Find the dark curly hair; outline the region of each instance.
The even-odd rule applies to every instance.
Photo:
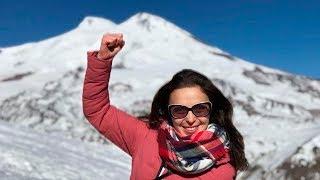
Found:
[[[170,119],[169,114],[167,108],[169,101],[170,94],[176,89],[188,87],[192,87],[197,86],[201,87],[202,91],[207,95],[212,103],[212,111],[210,115],[209,123],[215,123],[219,125],[225,129],[230,142],[231,158],[231,162],[236,170],[244,171],[248,168],[249,164],[245,156],[244,147],[244,143],[243,138],[239,131],[235,127],[232,121],[233,111],[233,107],[230,102],[212,82],[209,78],[193,70],[189,69],[185,69],[175,74],[172,79],[161,87],[155,95],[152,103],[150,115],[149,113],[148,117],[149,121],[148,121],[150,128],[154,129],[158,129],[162,121]]]

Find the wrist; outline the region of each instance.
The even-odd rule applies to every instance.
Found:
[[[97,58],[101,60],[105,60],[107,58],[105,54],[101,53],[102,52],[98,51],[97,56]]]
[[[102,53],[98,51],[96,55],[96,58],[99,60],[104,61],[108,60],[113,59],[114,55],[113,57],[110,53]]]

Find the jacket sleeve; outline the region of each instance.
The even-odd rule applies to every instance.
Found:
[[[113,58],[105,60],[99,60],[96,56],[98,52],[87,52],[88,59],[86,72],[84,82],[82,99],[83,107],[83,111],[85,116],[88,120],[100,133],[131,156],[134,155],[137,144],[137,139],[141,136],[147,132],[148,128],[145,122],[143,122],[110,104],[108,86],[112,66],[112,62]]]

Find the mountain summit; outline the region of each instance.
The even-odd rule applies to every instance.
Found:
[[[42,133],[66,135],[66,137],[80,139],[87,141],[107,142],[87,124],[82,113],[81,97],[84,72],[86,65],[86,51],[98,49],[102,35],[107,32],[123,32],[126,43],[125,47],[115,58],[109,87],[112,104],[134,115],[143,115],[149,112],[152,99],[156,91],[178,71],[185,68],[194,69],[207,75],[234,104],[234,123],[244,135],[247,155],[252,168],[241,176],[249,178],[272,178],[286,175],[289,171],[286,166],[307,167],[298,163],[297,157],[304,157],[299,149],[303,148],[307,141],[318,142],[320,129],[320,81],[306,77],[296,75],[248,62],[230,54],[220,49],[201,42],[190,33],[162,18],[148,13],[138,13],[120,24],[116,24],[106,19],[95,17],[86,17],[76,28],[58,36],[40,41],[2,49],[0,55],[0,120],[9,122],[15,125],[24,125]],[[317,151],[311,151],[314,155],[306,164],[317,161]],[[308,147],[312,144],[316,148],[317,143],[308,143]],[[282,172],[281,176],[275,172]],[[296,157],[291,162],[291,157]]]

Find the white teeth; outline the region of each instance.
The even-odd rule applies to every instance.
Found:
[[[192,131],[196,130],[196,127],[186,127],[185,129],[189,130],[187,131]]]

